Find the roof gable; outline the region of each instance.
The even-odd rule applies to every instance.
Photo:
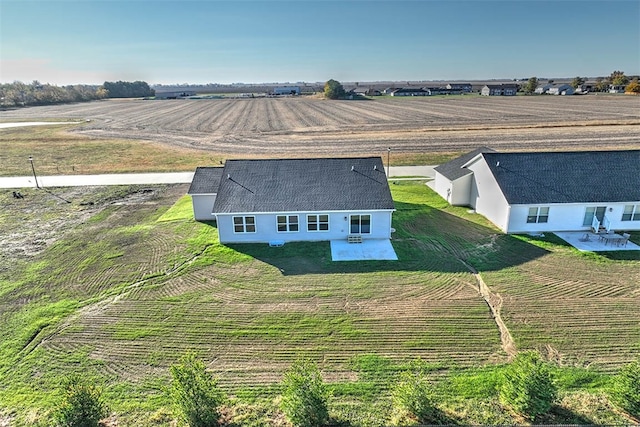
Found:
[[[472,171],[462,167],[468,162],[480,154],[487,152],[494,152],[494,150],[488,147],[480,147],[480,148],[452,160],[448,162],[435,167],[434,170],[448,179],[452,181],[472,173]]]
[[[202,194],[212,194],[217,193],[222,175],[223,169],[222,167],[197,167],[189,189],[187,194],[193,195]]]
[[[382,210],[395,209],[383,165],[380,157],[366,158],[283,159],[259,160],[228,160],[225,165],[222,178],[213,211],[218,213],[283,212],[349,210]]]
[[[541,204],[564,203],[619,202],[640,201],[640,150],[621,151],[552,152],[536,153],[482,153],[483,157],[496,180],[509,204]]]

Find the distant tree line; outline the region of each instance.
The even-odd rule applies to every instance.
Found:
[[[47,105],[76,102],[85,102],[105,98],[109,95],[101,86],[93,85],[76,85],[58,86],[47,84],[42,84],[36,80],[28,84],[17,81],[12,83],[0,84],[0,107],[5,108],[28,106]]]
[[[107,92],[109,98],[121,98],[144,97],[150,97],[155,96],[155,91],[149,87],[147,83],[143,81],[128,82],[122,81],[115,82],[104,82],[103,87]]]
[[[28,84],[18,81],[12,83],[0,84],[0,108],[8,108],[81,102],[85,102],[108,98],[141,97],[155,96],[155,92],[145,81],[127,82],[106,82],[102,85],[73,85],[59,86],[48,84],[43,84],[36,80]]]

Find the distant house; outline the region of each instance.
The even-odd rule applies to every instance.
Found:
[[[210,219],[215,216],[221,243],[270,243],[281,244],[294,241],[314,241],[391,239],[391,218],[394,206],[381,157],[365,158],[278,159],[266,160],[227,160],[223,168],[197,168],[189,192],[194,198],[194,212],[201,217],[199,212],[208,210]],[[195,197],[201,197],[196,206]]]
[[[537,87],[534,91],[534,93],[539,94],[543,94],[547,93],[548,90],[553,87],[553,84],[551,83],[546,83],[548,84],[541,85]]]
[[[470,83],[450,83],[446,85],[447,89],[455,91],[459,91],[463,93],[471,93],[472,91],[472,84]]]
[[[554,84],[549,88],[547,89],[546,93],[550,94],[551,95],[572,95],[575,93],[575,89],[569,84]]]
[[[158,99],[180,99],[194,96],[197,94],[193,91],[174,91],[160,92],[156,90],[155,94],[155,98]]]
[[[608,91],[610,93],[624,93],[625,91],[625,85],[615,85],[611,84],[610,86],[609,84]]]
[[[481,91],[481,95],[488,96],[514,96],[517,94],[518,86],[515,84],[490,84],[484,86]]]
[[[223,169],[222,167],[197,167],[189,189],[187,194],[191,195],[194,214],[195,219],[199,221],[211,221],[216,219],[212,212],[221,178]]]
[[[300,95],[301,91],[299,86],[280,86],[278,87],[274,87],[273,90],[273,95]]]
[[[382,94],[379,90],[371,88],[363,87],[358,87],[351,90],[350,93],[360,96],[379,96]]]
[[[471,207],[483,215],[506,233],[520,233],[554,231],[601,230],[640,230],[640,175],[637,170],[640,163],[640,150],[614,151],[500,153],[484,147],[435,168],[435,190],[451,204]]]
[[[391,92],[390,95],[393,96],[429,96],[430,94],[428,91],[422,88],[399,88],[401,89],[396,89]]]

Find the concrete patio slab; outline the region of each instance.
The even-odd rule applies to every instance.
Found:
[[[372,239],[368,240],[364,239],[362,243],[349,243],[345,240],[334,240],[330,241],[332,261],[348,261],[371,260],[397,260],[398,258],[389,239]]]
[[[640,246],[630,241],[629,241],[623,246],[618,245],[614,242],[608,242],[600,239],[599,235],[591,232],[581,231],[575,231],[573,232],[553,232],[559,237],[580,251],[598,252],[607,251],[636,251],[640,250]]]

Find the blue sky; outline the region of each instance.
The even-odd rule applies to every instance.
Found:
[[[143,80],[149,83],[317,82],[333,78],[340,81],[467,80],[502,78],[604,76],[621,69],[628,75],[640,74],[640,1],[607,0],[603,1],[481,1],[418,1],[273,1],[73,0],[0,0],[0,82],[37,80],[60,85],[78,83],[96,84],[118,80]]]

